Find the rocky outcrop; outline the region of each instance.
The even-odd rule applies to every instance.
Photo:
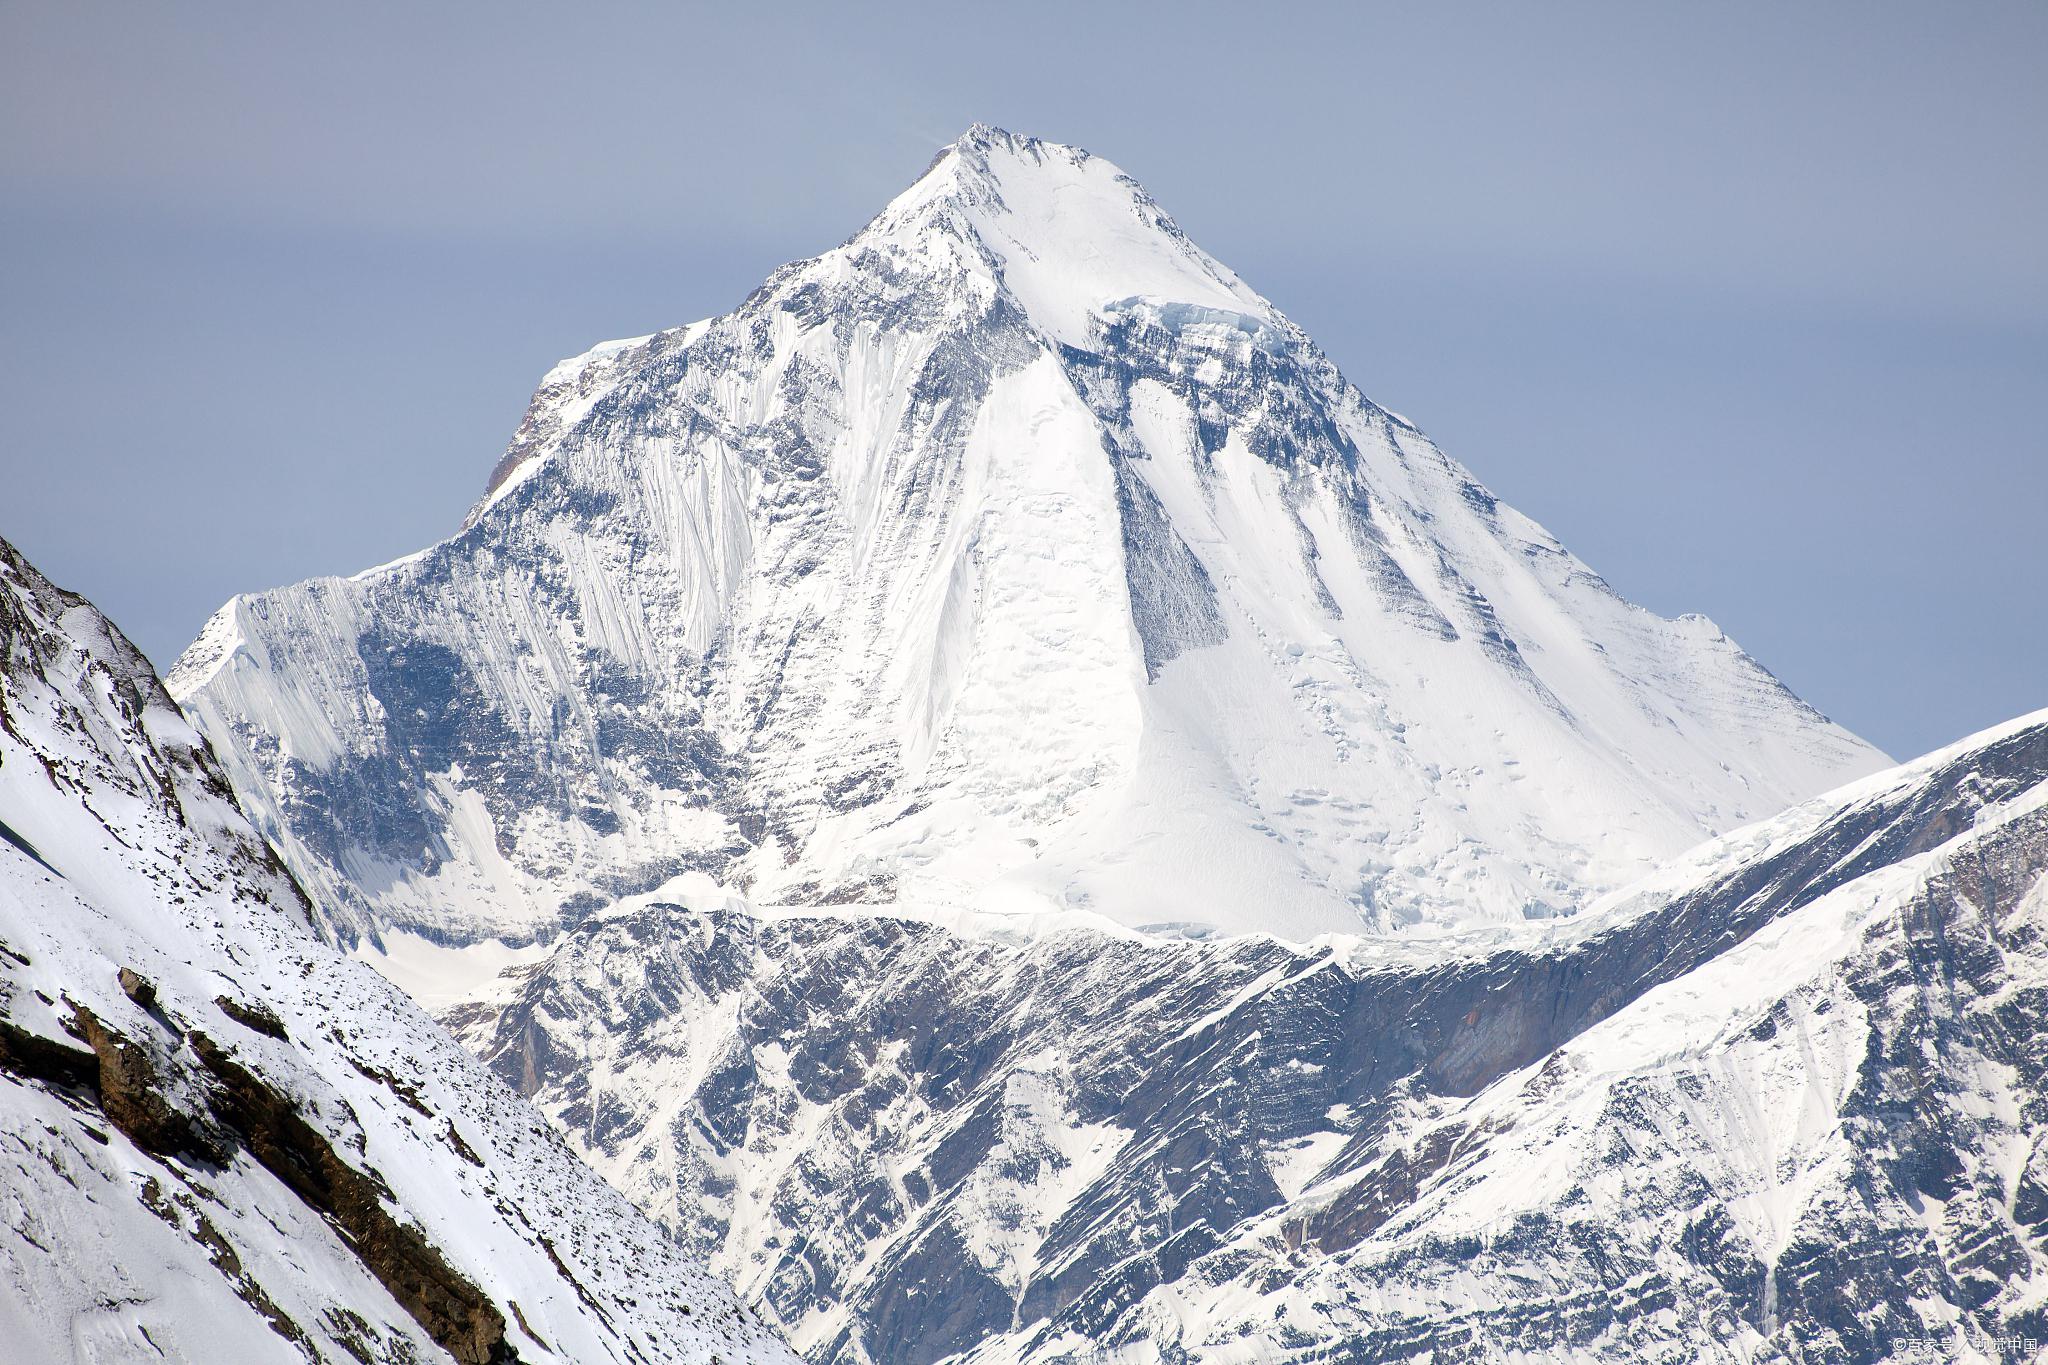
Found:
[[[204,1033],[193,1032],[189,1041],[220,1087],[214,1110],[254,1157],[311,1208],[335,1225],[345,1243],[437,1344],[463,1365],[510,1365],[519,1355],[506,1338],[506,1316],[478,1287],[450,1266],[445,1255],[416,1227],[398,1219],[385,1207],[392,1193],[378,1177],[347,1162],[285,1096],[243,1066]]]
[[[88,1089],[110,1123],[144,1151],[158,1156],[183,1156],[216,1166],[226,1160],[232,1149],[211,1123],[211,1105],[204,1105],[205,1092],[181,1076],[183,1083],[174,1090],[175,1062],[163,1057],[160,1040],[138,1041],[104,1024],[88,1007],[74,1005],[72,1027],[91,1049],[97,1067]]]
[[[402,1222],[385,1206],[393,1195],[380,1179],[343,1159],[326,1136],[296,1110],[291,1100],[234,1060],[232,1055],[196,1029],[185,1038],[212,1084],[175,1074],[176,1060],[109,1027],[85,1006],[75,1006],[72,1026],[88,1046],[79,1049],[42,1037],[0,1017],[0,1069],[20,1081],[44,1084],[81,1099],[145,1153],[220,1168],[245,1149],[316,1214],[332,1224],[353,1253],[437,1344],[463,1365],[505,1365],[518,1359],[500,1310],[412,1225]],[[283,1336],[304,1340],[302,1331],[248,1278],[230,1241],[193,1205],[194,1235],[247,1301],[260,1302]],[[125,967],[120,984],[132,998],[155,1005],[154,987]],[[168,1215],[161,1184],[152,1182],[151,1206]],[[197,1114],[184,1108],[196,1095],[204,1108]]]

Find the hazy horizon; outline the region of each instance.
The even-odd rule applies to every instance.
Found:
[[[973,120],[1090,147],[1141,180],[1194,238],[1302,324],[1367,395],[1413,419],[1505,499],[1546,525],[1626,596],[1664,614],[1702,611],[1818,708],[1902,758],[2047,702],[2047,444],[2035,411],[2048,369],[2048,92],[2034,76],[2048,48],[2048,11],[1722,7],[1696,15],[1607,7],[1441,9],[1312,7],[1248,23],[1226,7],[1033,10],[1037,24],[935,6],[773,17],[633,6],[562,12],[515,5],[285,14],[252,5],[0,12],[0,208],[12,267],[0,289],[7,535],[60,584],[89,594],[164,668],[229,594],[366,568],[452,533],[482,488],[542,371],[594,343],[724,312],[777,265],[842,241]]]

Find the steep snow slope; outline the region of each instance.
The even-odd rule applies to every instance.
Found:
[[[790,1352],[717,1281],[577,1161],[552,1131],[394,988],[314,937],[311,906],[235,806],[222,773],[137,652],[85,601],[55,589],[0,540],[0,1356],[11,1362],[539,1362],[790,1361]]]
[[[970,936],[913,918],[816,911],[759,916],[700,894],[633,898],[592,917],[452,1021],[503,1076],[534,1097],[599,1169],[724,1267],[814,1361],[853,1365],[1509,1360],[1742,1361],[2021,1360],[2001,1339],[2048,1338],[2048,711],[1825,796],[1697,850],[1644,882],[1540,933],[1466,935],[1432,944],[1349,936],[1292,946],[1262,935],[1196,943],[1090,931]]]
[[[960,911],[1091,910],[1130,925],[1216,930],[1423,932],[1566,913],[1690,845],[1882,764],[1880,755],[1803,705],[1702,617],[1664,620],[1625,602],[1542,529],[1500,503],[1410,424],[1366,401],[1292,323],[1189,241],[1131,179],[1087,153],[978,126],[842,247],[780,269],[730,315],[592,351],[549,372],[470,523],[449,542],[367,573],[238,598],[219,612],[170,677],[258,822],[348,936],[405,928],[439,941],[543,938],[592,909],[697,870],[760,904],[870,903]]]

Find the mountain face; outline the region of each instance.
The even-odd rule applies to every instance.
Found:
[[[2048,1338],[2048,712],[2042,712],[1708,844],[1627,891],[1508,943],[1335,937],[1303,947],[1260,936],[1194,943],[1083,929],[1026,935],[966,933],[918,919],[827,911],[758,915],[736,905],[633,897],[593,916],[450,1018],[473,1048],[537,1102],[596,1167],[733,1277],[815,1362],[846,1365],[1468,1360],[1767,1361],[2016,1360],[2015,1342]]]
[[[849,242],[776,273],[729,315],[588,352],[547,374],[484,499],[452,540],[367,573],[238,598],[215,617],[169,679],[263,829],[348,939],[405,929],[441,943],[542,940],[607,905],[682,880],[766,906],[864,905],[959,916],[1084,913],[1175,932],[1431,933],[1565,915],[1693,844],[1883,765],[1882,756],[1802,704],[1702,617],[1665,620],[1627,603],[1543,530],[1501,503],[1410,424],[1360,396],[1300,330],[1190,241],[1130,178],[1086,152],[976,127]]]
[[[0,1355],[12,1362],[196,1361],[504,1365],[514,1362],[793,1362],[790,1352],[731,1292],[576,1160],[550,1128],[395,989],[315,936],[311,905],[238,809],[220,769],[136,650],[84,600],[56,589],[0,540]]]
[[[1127,176],[1083,152],[977,127],[844,246],[779,270],[730,315],[592,351],[551,371],[467,525],[447,542],[367,573],[236,599],[209,624],[170,682],[336,935],[383,960],[614,1184],[720,1271],[816,1365],[1151,1365],[1525,1359],[1844,1361],[1999,1357],[2002,1337],[2048,1338],[2048,712],[1898,768],[1799,702],[1706,621],[1639,610],[1400,419],[1363,398],[1296,327],[1188,240]]]

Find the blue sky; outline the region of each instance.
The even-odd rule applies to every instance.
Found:
[[[459,526],[547,365],[592,343],[723,312],[775,265],[841,241],[974,119],[1089,146],[1139,177],[1195,238],[1303,323],[1368,395],[1405,414],[1635,599],[1665,613],[1702,610],[1826,712],[1902,757],[2048,701],[2048,436],[2048,8],[2040,5],[965,5],[821,6],[42,4],[0,4],[0,529],[62,583],[93,595],[164,666],[231,592],[364,567],[417,548]]]

